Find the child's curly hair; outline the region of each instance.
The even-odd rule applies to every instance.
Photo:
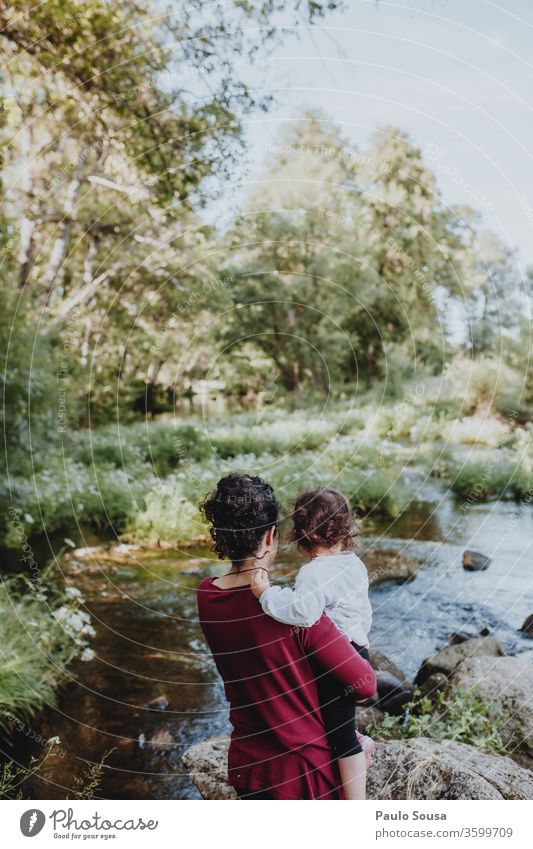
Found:
[[[344,495],[334,490],[326,488],[318,489],[301,493],[296,500],[292,517],[294,526],[289,534],[290,541],[296,543],[301,550],[310,555],[316,550],[322,548],[333,548],[341,542],[345,550],[353,550],[357,548],[357,538],[359,534],[355,526],[353,514],[350,504]]]

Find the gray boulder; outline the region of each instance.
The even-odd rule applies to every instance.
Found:
[[[488,754],[468,745],[449,740],[437,741],[424,738],[410,740],[392,741],[377,744],[375,756],[368,774],[368,799],[411,799],[426,800],[445,799],[462,800],[485,799],[533,799],[533,772],[520,767],[508,757]]]
[[[368,798],[377,800],[384,799],[533,799],[533,773],[520,767],[507,757],[486,754],[470,746],[452,741],[436,741],[422,738],[412,740],[392,741],[377,744],[374,759],[368,775]],[[183,756],[184,765],[203,797],[210,800],[235,799],[236,795],[226,782],[227,752],[229,737],[216,737],[190,747]]]
[[[377,698],[376,705],[381,711],[395,715],[401,715],[404,711],[405,705],[411,701],[413,696],[413,688],[402,683],[396,676],[389,672],[381,670],[376,670],[377,692]]]
[[[450,679],[451,687],[472,690],[478,694],[487,708],[487,712],[494,717],[502,738],[513,758],[523,765],[529,767],[533,766],[533,662],[520,657],[499,657],[473,656],[464,660],[456,669]]]
[[[227,754],[229,743],[229,736],[216,736],[208,739],[192,746],[186,750],[182,758],[183,763],[191,779],[204,799],[211,800],[237,799],[235,791],[227,783]]]
[[[377,671],[382,671],[387,672],[395,676],[404,686],[409,686],[409,681],[404,673],[388,656],[377,650],[370,648],[370,662],[373,668]]]
[[[393,550],[383,549],[369,549],[362,554],[362,559],[367,569],[370,585],[373,586],[389,581],[395,581],[404,582],[412,579],[420,567],[421,563],[420,561],[403,555]]]
[[[446,646],[434,655],[423,662],[415,679],[415,685],[421,685],[431,676],[441,673],[449,677],[461,662],[470,657],[475,656],[501,657],[505,655],[505,651],[495,638],[488,636],[468,639],[460,643]]]
[[[423,683],[419,686],[419,690],[422,696],[431,698],[444,688],[448,682],[448,676],[442,672],[438,672],[431,675],[423,681]]]

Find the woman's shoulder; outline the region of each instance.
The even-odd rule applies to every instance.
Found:
[[[216,588],[213,584],[213,579],[210,575],[202,580],[198,586],[196,591],[198,596],[200,597],[204,595],[208,592],[213,592]]]

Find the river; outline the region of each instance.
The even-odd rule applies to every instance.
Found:
[[[61,741],[59,754],[48,759],[41,779],[33,779],[24,792],[34,798],[66,798],[86,760],[97,762],[108,751],[107,764],[97,795],[106,798],[196,799],[199,795],[181,766],[181,753],[193,742],[228,729],[227,710],[222,687],[196,621],[195,588],[204,575],[218,575],[219,566],[206,549],[183,552],[167,551],[124,557],[124,564],[96,558],[91,565],[63,564],[67,580],[83,590],[97,633],[92,644],[97,657],[89,663],[76,662],[70,669],[71,680],[62,691],[58,709],[49,708],[31,722],[41,737],[58,736]],[[375,615],[370,641],[413,677],[423,658],[435,652],[455,631],[475,635],[487,627],[511,653],[527,653],[533,658],[533,641],[517,631],[533,608],[532,571],[533,510],[528,506],[505,502],[474,505],[465,515],[453,498],[434,489],[433,500],[418,505],[391,525],[367,520],[363,526],[366,547],[399,551],[422,562],[415,578],[405,583],[387,582],[370,590]],[[461,555],[468,546],[493,557],[487,571],[471,573],[462,570]],[[300,560],[296,554],[281,551],[275,577],[291,580]],[[31,752],[38,753],[25,739],[18,742],[17,759],[27,760]]]

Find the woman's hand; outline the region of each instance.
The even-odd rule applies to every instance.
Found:
[[[269,588],[270,584],[268,576],[268,570],[261,566],[258,566],[251,574],[250,587],[255,597],[259,599],[265,590]]]

